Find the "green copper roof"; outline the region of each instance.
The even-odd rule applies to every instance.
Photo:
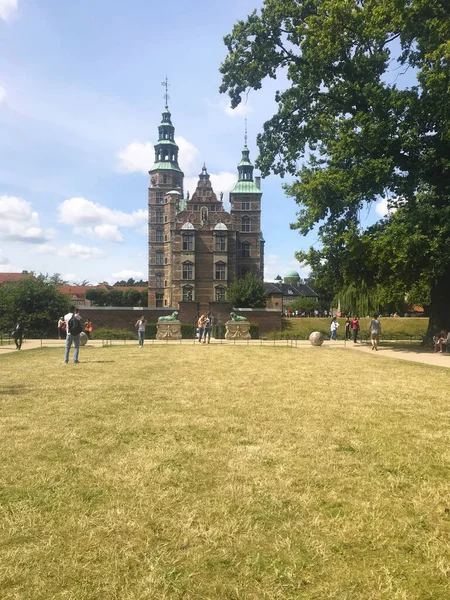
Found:
[[[152,172],[158,170],[171,170],[183,173],[182,172],[178,165],[175,163],[168,161],[164,161],[166,162],[156,162],[152,167],[149,172]]]
[[[263,234],[264,233],[260,232],[260,241],[265,242],[265,240],[263,236]]]
[[[250,194],[260,194],[263,192],[259,189],[253,181],[238,181],[235,185],[231,191],[231,193]]]
[[[177,144],[173,141],[168,139],[160,139],[162,140],[158,140],[157,144],[155,144],[155,146],[162,145],[168,145],[175,146],[178,148]]]
[[[179,202],[179,212],[185,211],[187,207],[187,204],[186,199],[182,198],[181,198]]]
[[[252,164],[249,160],[243,159],[242,159],[238,165],[238,167],[243,166],[253,166]]]
[[[286,272],[285,277],[292,278],[298,278],[300,277],[298,272],[294,270],[290,270]]]

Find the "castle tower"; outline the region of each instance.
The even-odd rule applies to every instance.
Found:
[[[178,155],[179,149],[174,139],[175,129],[171,121],[171,114],[168,108],[166,94],[166,105],[162,115],[162,120],[158,128],[159,138],[155,148],[155,162],[149,172],[150,178],[150,185],[148,191],[148,205],[149,255],[148,266],[149,306],[172,306],[172,260],[173,232],[180,199],[183,195],[183,179],[184,175],[178,164]]]
[[[238,180],[230,194],[231,213],[236,233],[236,276],[242,279],[249,270],[262,279],[264,275],[264,241],[261,231],[261,201],[260,178],[256,177],[256,184],[253,178],[254,168],[249,157],[249,150],[247,146],[247,131],[245,132],[245,141],[241,160],[238,166]]]

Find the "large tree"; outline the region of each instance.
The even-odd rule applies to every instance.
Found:
[[[226,299],[234,308],[265,308],[268,296],[265,290],[263,281],[261,279],[251,272],[247,272],[243,278],[233,280],[228,287],[226,294]]]
[[[264,125],[264,132],[258,136],[259,156],[257,163],[264,177],[270,173],[293,175],[295,181],[285,189],[299,204],[298,221],[292,226],[304,235],[317,226],[322,243],[322,249],[298,254],[298,258],[321,268],[324,277],[332,280],[336,292],[361,282],[369,289],[381,287],[386,295],[408,294],[429,304],[430,330],[450,326],[450,4],[445,0],[265,0],[262,9],[235,25],[231,34],[225,37],[228,54],[221,68],[223,76],[221,91],[229,93],[234,108],[249,89],[260,89],[266,77],[287,77],[287,85],[274,96],[279,110]],[[360,213],[380,198],[389,198],[391,214],[369,228],[361,229]]]
[[[26,337],[56,337],[58,319],[67,313],[68,307],[68,299],[60,293],[55,284],[49,282],[47,276],[43,275],[36,276],[30,274],[19,281],[7,282],[0,286],[0,332],[9,333],[17,321],[23,322]]]

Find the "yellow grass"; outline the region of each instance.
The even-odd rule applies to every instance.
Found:
[[[62,365],[62,348],[30,351],[0,357],[0,597],[4,600],[270,599],[347,600],[447,600],[450,596],[450,523],[447,371],[339,349],[195,346],[83,348],[79,365]]]

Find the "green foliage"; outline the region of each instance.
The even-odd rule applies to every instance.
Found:
[[[265,308],[267,299],[267,294],[265,290],[263,281],[251,272],[247,272],[244,278],[233,280],[227,290],[226,297],[227,301],[234,307],[239,308]]]
[[[182,324],[181,327],[181,331],[182,339],[194,339],[196,335],[196,327],[192,324]]]
[[[148,339],[156,339],[157,330],[157,326],[156,323],[147,323],[146,326],[145,337]]]
[[[56,285],[47,281],[44,275],[35,276],[31,274],[16,282],[7,282],[0,286],[0,331],[9,332],[17,321],[21,321],[25,329],[26,336],[30,338],[43,337],[57,337],[57,323],[59,318],[68,312],[68,303],[66,297],[58,291]]]
[[[222,323],[218,324],[213,325],[213,337],[216,339],[225,339],[226,329],[225,325]]]
[[[97,328],[94,333],[95,335],[95,339],[104,340],[137,340],[137,335],[130,331],[125,329],[105,328]]]
[[[249,331],[252,340],[253,339],[259,339],[260,335],[260,328],[258,324],[251,321]]]
[[[93,305],[98,306],[112,306],[116,307],[139,306],[143,307],[148,305],[148,294],[147,290],[141,291],[132,289],[123,291],[121,290],[105,290],[92,288],[86,291],[86,299],[92,301]]]
[[[295,311],[296,310],[303,312],[310,313],[317,309],[318,311],[318,305],[317,301],[313,298],[304,297],[300,297],[295,300],[291,303],[289,303],[288,307]]]
[[[291,226],[304,236],[317,226],[322,248],[297,253],[297,259],[311,266],[318,285],[331,297],[364,282],[368,290],[381,291],[385,303],[407,295],[430,302],[430,328],[450,327],[450,205],[450,112],[447,107],[450,84],[450,4],[433,0],[395,1],[323,0],[264,0],[260,15],[256,10],[244,21],[240,21],[224,39],[229,53],[221,67],[223,77],[221,91],[229,93],[234,108],[249,89],[260,89],[266,77],[276,78],[281,71],[288,80],[285,89],[276,92],[277,113],[264,124],[263,133],[258,136],[259,155],[257,165],[265,176],[272,173],[293,175],[295,181],[284,189],[299,204],[298,221]],[[396,211],[369,228],[362,228],[360,217],[371,203],[385,197]]]

